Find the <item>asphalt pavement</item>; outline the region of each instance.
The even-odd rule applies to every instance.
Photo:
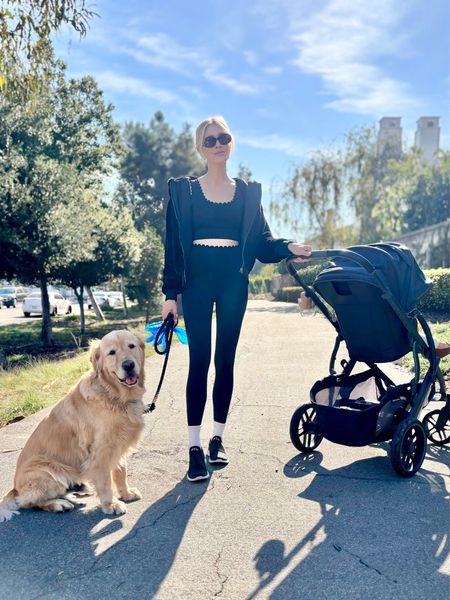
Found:
[[[0,326],[25,324],[26,323],[35,320],[41,320],[41,315],[33,314],[29,317],[24,316],[21,302],[14,308],[9,308],[3,307],[0,311]],[[72,314],[80,314],[80,309],[78,304],[72,304]],[[87,305],[85,305],[85,311],[87,311]]]
[[[27,510],[0,526],[0,599],[68,599],[249,600],[254,598],[280,600],[409,600],[421,597],[446,600],[449,596],[449,450],[430,445],[421,471],[411,479],[402,479],[393,472],[387,453],[388,442],[354,449],[324,441],[312,455],[301,455],[289,440],[289,421],[297,406],[308,401],[311,385],[328,374],[328,363],[334,340],[333,329],[321,315],[301,316],[296,305],[252,300],[248,306],[237,355],[234,396],[224,439],[231,463],[226,467],[214,470],[208,482],[193,484],[185,479],[188,449],[185,422],[184,392],[188,360],[187,347],[178,344],[173,347],[165,380],[155,412],[148,415],[144,435],[129,460],[129,484],[140,489],[144,499],[128,505],[128,514],[118,517],[107,517],[96,507],[95,498],[82,499],[73,513],[55,514]],[[0,494],[10,489],[19,452],[44,411],[0,430]],[[161,371],[163,358],[155,356],[147,360],[147,401],[151,400]],[[202,433],[205,449],[211,432],[212,412],[209,400]],[[405,373],[391,365],[386,368],[397,382],[406,381]]]

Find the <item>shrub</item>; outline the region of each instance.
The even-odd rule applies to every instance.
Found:
[[[433,284],[423,298],[419,301],[418,306],[421,311],[429,311],[441,313],[448,318],[450,318],[450,268],[441,268],[439,269],[435,269],[425,270],[424,272],[431,280]]]
[[[327,265],[323,263],[309,265],[305,263],[306,266],[303,265],[298,268],[296,267],[298,274],[301,279],[305,284],[311,286],[317,276]]]
[[[272,277],[265,277],[260,275],[256,275],[249,278],[249,289],[250,293],[254,294],[258,294],[270,292]]]
[[[111,312],[115,310],[110,304],[108,301],[106,301],[100,307],[103,312]]]
[[[301,293],[304,289],[299,286],[290,286],[288,287],[280,288],[277,292],[275,298],[279,301],[288,302],[292,302],[297,303]]]

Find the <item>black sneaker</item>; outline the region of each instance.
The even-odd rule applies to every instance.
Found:
[[[203,450],[198,446],[194,446],[189,449],[189,467],[187,475],[187,479],[192,482],[208,479],[209,477],[209,473],[206,467],[205,458]]]
[[[220,436],[215,436],[209,440],[209,464],[228,464],[229,460],[224,448],[222,444],[222,440]]]

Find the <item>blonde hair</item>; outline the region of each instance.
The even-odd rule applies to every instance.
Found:
[[[196,149],[202,158],[204,158],[202,152],[202,145],[204,140],[206,128],[210,125],[215,124],[222,128],[226,133],[232,134],[228,125],[223,116],[219,115],[215,115],[206,118],[200,122],[196,129],[195,138],[195,143]],[[234,140],[233,135],[230,144],[230,155],[234,149]]]

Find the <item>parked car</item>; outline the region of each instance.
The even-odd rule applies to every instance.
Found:
[[[98,305],[101,306],[107,302],[108,302],[108,292],[104,291],[96,291],[92,293]],[[91,302],[89,298],[88,303],[88,309],[92,309],[93,307]]]
[[[63,296],[72,304],[79,305],[79,302],[77,296],[73,293],[71,294]],[[90,301],[87,295],[83,295],[83,303],[86,308],[89,303]]]
[[[123,306],[123,297],[122,292],[108,292],[107,294],[109,303],[112,308],[121,307]]]
[[[0,309],[2,305],[6,307],[16,307],[17,303],[22,302],[28,294],[28,290],[24,287],[16,286],[18,287],[10,287],[0,288]]]
[[[61,294],[53,292],[48,292],[50,307],[50,312],[52,315],[63,314],[70,314],[72,311],[72,307],[70,301],[64,298]],[[29,317],[32,314],[42,314],[41,292],[35,292],[26,297],[22,306],[23,313],[25,317]]]

